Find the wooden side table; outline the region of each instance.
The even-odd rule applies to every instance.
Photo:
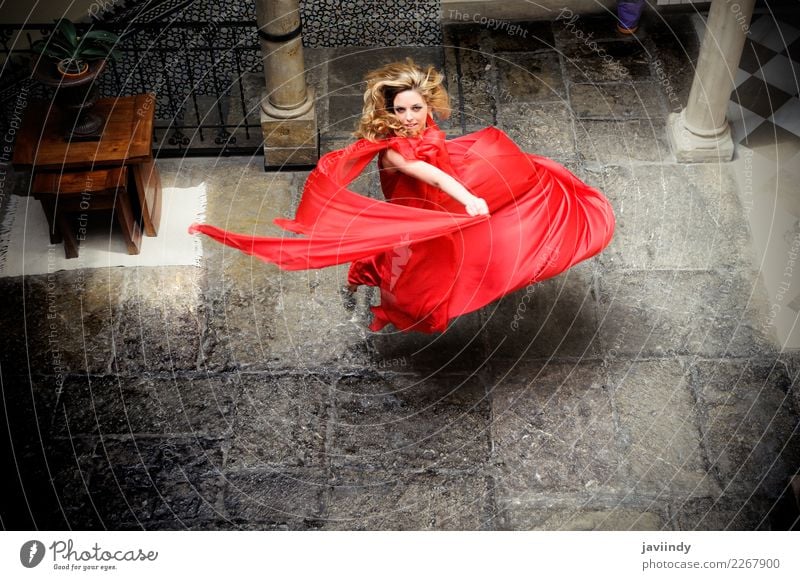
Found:
[[[127,192],[128,176],[128,167],[119,167],[78,173],[37,173],[33,180],[32,195],[41,202],[47,218],[50,229],[50,240],[53,244],[63,242],[66,258],[78,258],[78,241],[84,238],[85,230],[83,226],[79,227],[79,235],[75,236],[72,218],[79,216],[78,224],[86,224],[86,213],[101,210],[112,210],[121,229],[129,255],[139,254],[141,242],[141,229],[133,210],[134,205],[131,201]]]
[[[75,183],[93,182],[93,173],[100,169],[126,168],[130,176],[127,191],[131,193],[129,207],[121,205],[126,203],[125,196],[118,196],[116,202],[125,216],[134,214],[137,227],[140,222],[146,236],[157,236],[161,212],[161,181],[152,153],[152,141],[155,104],[155,96],[151,94],[99,99],[93,110],[105,118],[106,122],[101,138],[97,141],[66,141],[62,132],[61,113],[48,102],[31,102],[17,137],[13,158],[15,168],[31,171],[35,182],[38,175],[51,175],[41,183],[70,184],[71,190],[48,192],[56,196],[60,193],[74,195]],[[51,216],[43,198],[42,203],[51,225],[51,238],[60,227],[57,216]],[[138,253],[138,243],[131,244],[130,240],[136,240],[136,232],[132,230],[131,235],[125,234],[129,253]],[[53,174],[60,177],[54,180]]]

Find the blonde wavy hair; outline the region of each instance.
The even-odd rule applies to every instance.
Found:
[[[393,113],[393,102],[397,94],[407,90],[416,91],[422,96],[429,108],[431,113],[435,112],[440,119],[449,119],[450,111],[449,97],[443,85],[444,76],[432,66],[423,68],[415,64],[412,59],[408,58],[403,62],[391,63],[368,73],[366,77],[367,88],[364,94],[364,104],[359,125],[354,133],[355,137],[375,141],[394,135],[407,136],[402,123],[397,120]]]

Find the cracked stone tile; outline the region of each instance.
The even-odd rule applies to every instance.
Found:
[[[325,442],[330,403],[331,378],[321,375],[284,375],[276,376],[243,373],[237,376],[243,393],[237,407],[236,423],[226,464],[229,469],[320,467],[327,465]]]
[[[493,351],[492,360],[501,367],[507,366],[506,358],[510,361],[522,359],[557,357],[597,357],[600,351],[600,345],[597,339],[598,324],[594,280],[597,264],[595,260],[589,260],[574,267],[559,276],[527,287],[507,296],[485,308],[483,313],[487,321],[483,331]]]
[[[758,496],[737,497],[732,494],[716,498],[699,498],[687,500],[672,507],[673,518],[678,529],[682,531],[743,531],[766,530],[770,529],[768,515],[772,502]]]
[[[335,394],[336,414],[331,424],[332,434],[331,459],[334,472],[350,467],[393,470],[474,470],[488,459],[488,435],[489,407],[483,386],[476,378],[467,375],[374,373],[360,376],[343,377],[337,384]]]
[[[658,531],[668,529],[668,521],[665,511],[654,506],[638,509],[630,507],[596,508],[576,506],[569,508],[556,508],[536,507],[523,504],[504,506],[501,529],[516,531]]]
[[[108,375],[95,377],[70,377],[64,384],[62,400],[56,413],[53,428],[53,436],[66,438],[83,435],[110,436],[125,436],[143,434],[181,437],[186,436],[211,437],[224,435],[232,430],[239,388],[232,376],[182,378],[180,377],[166,378],[147,376],[135,378]]]
[[[614,422],[604,369],[600,360],[579,363],[525,362],[511,369],[504,376],[494,377],[492,385],[492,433],[494,471],[499,501],[510,502],[531,493],[550,491],[612,490],[624,487],[621,469],[622,457],[617,447]]]
[[[711,496],[720,491],[709,471],[702,447],[697,405],[692,394],[686,373],[677,359],[613,363],[609,365],[609,376],[612,387],[612,398],[619,425],[618,438],[627,472],[626,479],[632,493],[657,493],[659,497],[678,496],[684,497]]]
[[[582,176],[591,185],[601,190],[612,203],[616,220],[614,236],[608,247],[600,254],[599,259],[604,266],[614,269],[707,270],[726,267],[745,271],[752,269],[749,227],[736,192],[737,188],[731,172],[723,165],[688,166],[671,164],[643,165],[629,163],[616,166],[582,169]]]
[[[566,45],[563,54],[566,64],[567,78],[575,83],[616,82],[630,79],[641,80],[648,80],[651,75],[650,68],[652,57],[643,45],[626,39],[617,40],[570,44]]]
[[[608,358],[661,356],[688,354],[707,357],[730,356],[749,356],[771,351],[771,346],[762,326],[764,305],[758,295],[761,291],[760,280],[750,273],[744,274],[738,271],[720,271],[634,270],[605,273],[600,281],[599,313],[602,354]]]
[[[778,497],[800,464],[800,441],[797,412],[789,392],[791,382],[784,366],[770,359],[758,360],[745,360],[698,361],[691,367],[691,380],[699,400],[702,438],[712,469],[726,493],[736,493],[744,497],[755,494]]]
[[[578,153],[587,161],[607,165],[626,165],[636,161],[655,162],[667,162],[672,158],[672,152],[666,136],[666,123],[663,119],[652,118],[623,121],[611,121],[583,119],[575,121]]]
[[[576,157],[576,148],[569,108],[565,103],[525,103],[517,104],[499,105],[498,110],[498,126],[507,132],[512,139],[524,150],[539,155],[560,159],[570,159]]]
[[[178,267],[125,268],[126,285],[121,300],[120,322],[114,336],[115,348],[115,370],[124,375],[162,371],[196,370],[200,356],[202,320],[205,316],[200,283],[202,275],[201,269],[193,266]]]
[[[262,529],[307,530],[321,527],[325,493],[327,489],[327,478],[323,471],[311,470],[296,470],[280,471],[265,469],[226,472],[225,482],[224,511],[227,520],[236,525],[245,524]]]
[[[108,529],[118,529],[125,526],[146,529],[152,525],[163,526],[166,521],[175,529],[181,529],[183,520],[201,518],[215,518],[220,511],[224,481],[220,475],[223,455],[219,440],[198,438],[187,439],[137,438],[125,440],[106,440],[97,446],[89,474],[87,486],[98,520]]]
[[[619,82],[621,83],[601,84],[578,83],[570,85],[569,94],[571,106],[577,119],[595,119],[618,120],[664,118],[666,113],[662,101],[659,85],[653,82]]]
[[[332,486],[327,502],[327,509],[324,526],[324,530],[470,530],[493,529],[490,484],[484,475],[449,475],[426,473],[392,475],[386,472],[367,472],[347,471],[339,476]]]
[[[541,52],[520,54],[514,53],[496,55],[495,60],[498,71],[498,98],[502,104],[507,104],[523,102],[563,101],[566,97],[566,90],[564,84],[559,57],[556,52]]]

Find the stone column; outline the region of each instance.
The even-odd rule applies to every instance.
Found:
[[[753,10],[755,0],[713,0],[708,14],[706,31],[701,46],[697,65],[686,108],[679,113],[672,113],[668,119],[668,136],[677,160],[681,162],[707,162],[728,161],[733,157],[734,146],[729,125],[726,118],[727,107]]]
[[[261,123],[264,141],[265,169],[277,169],[284,166],[315,165],[319,157],[317,122],[314,105],[314,91],[306,84],[298,0],[256,0],[257,22],[265,73],[266,87],[261,99]]]

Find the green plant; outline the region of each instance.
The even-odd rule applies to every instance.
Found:
[[[52,33],[47,37],[35,41],[30,47],[33,51],[53,59],[57,62],[60,70],[67,73],[79,73],[86,69],[88,61],[99,60],[116,60],[119,56],[119,52],[113,48],[119,40],[119,36],[109,31],[91,28],[85,33],[79,36],[73,22],[65,18],[58,19]]]

